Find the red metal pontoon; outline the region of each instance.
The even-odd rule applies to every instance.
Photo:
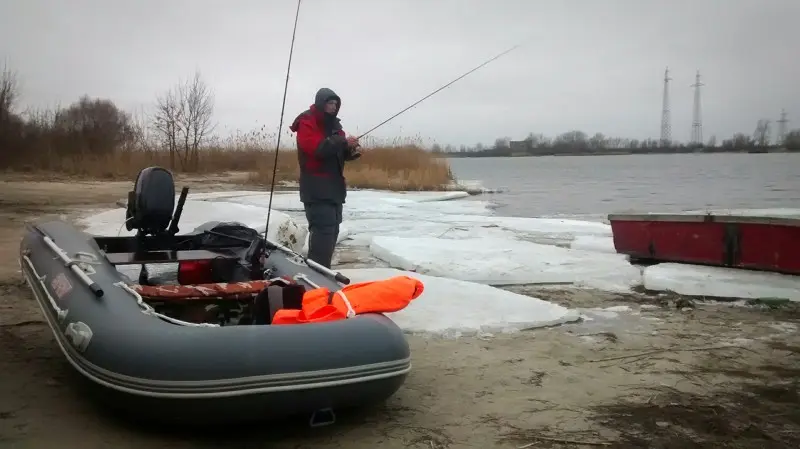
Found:
[[[619,253],[628,255],[633,259],[658,262],[674,262],[750,269],[800,275],[800,218],[734,215],[696,214],[610,214],[608,218],[612,228],[615,249]]]

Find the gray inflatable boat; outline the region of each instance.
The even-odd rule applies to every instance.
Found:
[[[62,352],[78,373],[102,389],[102,396],[116,407],[150,419],[193,422],[267,419],[308,413],[314,426],[333,423],[335,410],[383,402],[400,388],[410,370],[410,351],[403,332],[383,314],[365,314],[342,320],[294,325],[270,325],[272,316],[281,308],[298,308],[304,290],[323,286],[335,292],[350,280],[264,238],[254,230],[237,223],[208,223],[187,234],[179,234],[177,225],[189,188],[184,188],[175,207],[175,189],[172,173],[156,166],[140,171],[133,191],[129,193],[125,226],[138,232],[135,237],[105,237],[89,235],[63,221],[51,221],[30,226],[20,245],[20,265]],[[150,276],[146,267],[158,265],[178,266],[177,281],[168,285]],[[142,266],[137,284],[133,282],[116,268],[122,265]],[[208,286],[238,287],[221,292],[209,291]],[[200,294],[179,295],[188,289]]]

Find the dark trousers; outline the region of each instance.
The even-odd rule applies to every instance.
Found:
[[[339,230],[339,226],[342,221],[342,211],[343,207],[341,203],[327,202],[308,202],[304,203],[305,214],[308,222],[309,236],[309,248],[307,257],[324,266],[330,268],[336,242],[338,238]]]

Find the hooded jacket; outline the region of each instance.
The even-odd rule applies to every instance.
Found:
[[[303,203],[322,201],[344,204],[346,197],[346,181],[343,173],[345,162],[357,158],[348,148],[344,132],[337,116],[341,106],[341,98],[330,88],[321,88],[316,94],[314,103],[305,111],[297,116],[290,127],[291,131],[296,133],[298,159],[300,170],[299,188],[300,198]],[[324,113],[325,105],[330,99],[337,100],[337,111],[333,114]]]

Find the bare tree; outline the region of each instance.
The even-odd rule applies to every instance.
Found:
[[[510,143],[510,138],[496,138],[494,144],[494,148],[497,149],[508,149],[510,146],[509,141]]]
[[[19,87],[16,72],[10,70],[6,64],[4,64],[2,74],[0,74],[0,124],[7,122],[13,111],[18,95],[18,91]]]
[[[214,107],[214,96],[209,87],[203,80],[199,72],[195,72],[194,76],[189,80],[179,82],[165,93],[157,98],[156,107],[153,123],[155,130],[161,137],[163,143],[170,152],[171,168],[175,169],[175,155],[177,154],[182,168],[196,170],[199,165],[199,150],[204,141],[212,133],[215,126],[212,122]]]
[[[153,119],[153,126],[157,135],[161,138],[162,143],[169,152],[170,156],[170,169],[175,170],[175,158],[178,151],[177,142],[177,129],[180,111],[178,98],[173,89],[170,89],[162,95],[156,98],[156,110]]]
[[[619,142],[610,142],[611,139],[606,138],[604,134],[598,132],[588,140],[589,147],[595,149],[602,149],[608,146],[614,148],[618,147]]]
[[[212,122],[214,106],[214,98],[213,94],[198,72],[195,72],[194,77],[182,87],[180,95],[184,109],[180,123],[184,134],[184,156],[187,160],[191,156],[192,168],[197,169],[199,162],[199,147],[204,140],[213,130],[215,126]]]
[[[25,158],[24,152],[19,150],[24,141],[24,123],[21,117],[15,113],[15,108],[19,93],[19,86],[16,72],[12,71],[5,63],[0,76],[0,167],[5,168],[19,162]]]
[[[53,121],[54,130],[58,131],[61,139],[59,147],[74,154],[107,154],[117,150],[127,148],[136,138],[136,131],[132,125],[132,120],[130,114],[118,108],[112,101],[105,99],[93,99],[85,95],[76,102],[56,114]]]

